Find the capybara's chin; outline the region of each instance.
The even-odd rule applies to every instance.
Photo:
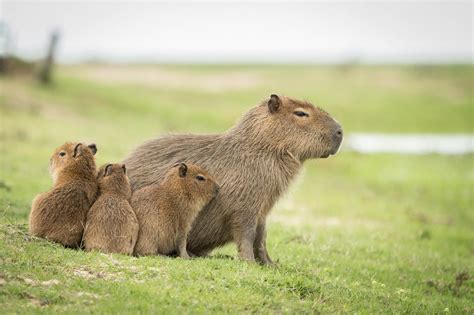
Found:
[[[342,138],[341,140],[335,143],[333,143],[332,147],[328,150],[322,153],[320,157],[321,158],[327,158],[330,156],[334,155],[338,153],[342,143]]]

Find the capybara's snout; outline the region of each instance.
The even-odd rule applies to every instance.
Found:
[[[338,151],[342,143],[343,137],[343,130],[340,124],[336,122],[334,127],[333,130],[332,141],[333,145],[332,149],[330,153],[332,154],[336,154]]]
[[[327,141],[326,140],[327,148],[321,156],[323,158],[327,158],[328,156],[336,154],[338,152],[343,140],[343,130],[340,124],[334,120],[332,120],[327,129],[326,137]]]

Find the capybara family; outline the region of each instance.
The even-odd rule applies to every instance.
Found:
[[[342,128],[328,113],[308,102],[273,94],[268,98],[249,110],[234,127],[221,134],[205,135],[167,135],[145,142],[134,150],[123,162],[127,166],[110,164],[103,167],[97,176],[94,159],[96,146],[77,143],[67,143],[56,150],[51,159],[51,167],[54,183],[52,190],[38,196],[33,202],[30,218],[30,233],[73,247],[80,246],[85,226],[87,226],[84,240],[86,249],[141,255],[163,254],[167,255],[176,253],[182,257],[207,255],[212,249],[232,241],[236,243],[240,258],[249,261],[258,261],[263,264],[273,264],[266,247],[266,218],[276,201],[284,193],[307,159],[324,158],[337,153],[343,138]]]
[[[169,170],[160,184],[152,184],[134,192],[132,200],[132,206],[136,213],[140,227],[137,243],[135,249],[135,255],[140,256],[161,254],[166,256],[175,252],[182,258],[189,258],[186,248],[187,235],[196,216],[203,207],[218,194],[219,186],[207,172],[195,165],[181,163],[174,166]]]
[[[50,169],[53,179],[53,189],[39,195],[33,201],[29,219],[29,230],[31,234],[74,248],[80,246],[87,214],[96,197],[98,186],[96,178],[97,173],[94,156],[97,151],[95,144],[88,145],[81,143],[75,143],[67,142],[55,150],[50,160]]]
[[[126,167],[122,164],[106,164],[100,168],[98,174],[99,196],[90,209],[87,216],[87,222],[85,228],[83,240],[85,250],[98,250],[105,253],[119,253],[132,255],[137,239],[139,227],[136,215],[130,204],[130,200],[132,195],[129,181],[126,174]]]
[[[176,162],[191,163],[198,165],[212,174],[220,186],[220,192],[198,215],[193,224],[187,240],[187,249],[192,254],[201,256],[207,254],[214,248],[233,241],[237,244],[240,258],[250,261],[257,260],[264,264],[272,264],[266,248],[266,217],[277,200],[287,189],[290,182],[297,174],[305,160],[315,158],[324,158],[337,153],[343,138],[341,126],[326,112],[308,102],[272,94],[269,98],[247,112],[236,125],[223,134],[205,135],[167,135],[145,142],[133,151],[124,161],[134,191],[162,181],[169,168]]]

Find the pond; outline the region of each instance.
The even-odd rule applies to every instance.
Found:
[[[342,150],[352,151],[369,154],[374,153],[390,153],[413,154],[431,154],[429,153],[452,155],[469,154],[474,153],[474,134],[388,134],[366,133],[352,133],[346,138]]]

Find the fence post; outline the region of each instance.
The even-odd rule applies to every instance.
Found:
[[[38,77],[39,81],[44,84],[47,84],[51,82],[51,76],[57,44],[59,40],[59,30],[55,30],[51,33],[50,37],[47,55],[45,59],[39,72]]]

